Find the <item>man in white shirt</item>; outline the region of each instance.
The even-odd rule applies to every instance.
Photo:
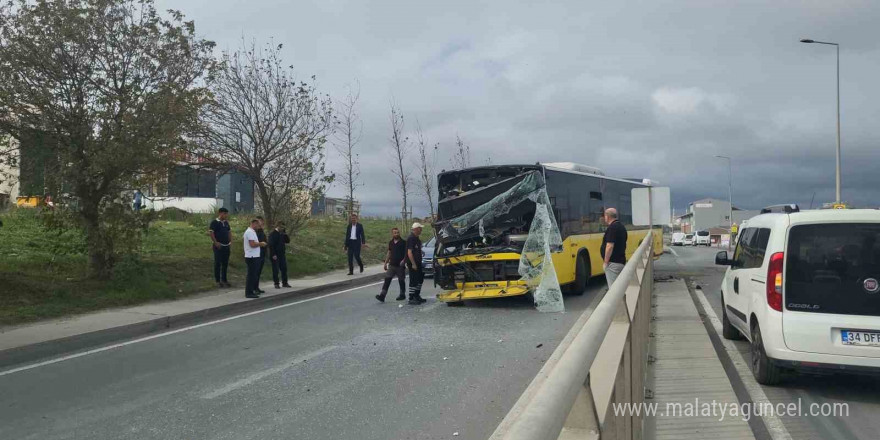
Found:
[[[245,293],[247,298],[259,298],[259,274],[261,259],[261,248],[266,246],[266,243],[259,240],[256,230],[260,227],[260,222],[257,218],[250,221],[250,226],[245,232],[243,236],[244,255],[246,263],[247,269],[246,289]]]

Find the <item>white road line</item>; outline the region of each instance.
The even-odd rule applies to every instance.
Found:
[[[670,247],[669,246],[670,253],[676,257],[677,259],[679,256],[677,252],[676,252],[674,248]]]
[[[110,350],[184,332],[191,330],[268,312],[346,293],[363,288],[382,284],[382,281],[365,285],[343,290],[307,299],[229,317],[186,327],[129,341],[65,356],[0,372],[0,377],[53,364]]]
[[[723,338],[721,322],[701,289],[694,289],[702,306],[731,360],[751,399],[754,404],[764,408],[772,404],[764,392],[760,384],[755,381],[748,363],[744,359],[733,342]],[[779,417],[774,413],[768,414],[768,411],[763,411],[761,415],[769,433],[773,440],[791,440],[792,438]]]
[[[206,394],[201,397],[203,399],[213,399],[219,397],[235,390],[251,384],[271,375],[278,373],[324,354],[337,348],[336,346],[329,346],[286,361],[281,365],[259,372],[247,377],[224,386],[212,392]]]

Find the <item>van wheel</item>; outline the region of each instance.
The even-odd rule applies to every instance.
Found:
[[[752,341],[750,347],[752,372],[754,377],[759,384],[766,385],[774,385],[779,383],[781,378],[781,370],[778,366],[774,365],[768,357],[764,348],[760,329],[757,322],[752,330]]]
[[[583,254],[578,254],[576,261],[576,269],[575,280],[569,291],[574,295],[581,295],[585,292],[587,284],[590,278],[590,269]]]
[[[737,340],[742,339],[742,335],[739,330],[732,326],[728,318],[726,311],[725,305],[722,297],[722,334],[725,339],[732,340]]]

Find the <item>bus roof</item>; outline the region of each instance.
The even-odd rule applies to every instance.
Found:
[[[640,186],[648,187],[653,185],[635,179],[631,179],[612,177],[606,175],[598,168],[566,162],[554,162],[552,163],[520,164],[496,165],[490,165],[465,168],[466,169],[443,171],[438,174],[438,177],[450,174],[456,174],[484,170],[493,170],[509,168],[532,169],[538,169],[542,168],[560,172],[582,175],[623,182]],[[591,169],[594,172],[586,172]],[[578,170],[583,169],[583,171]]]

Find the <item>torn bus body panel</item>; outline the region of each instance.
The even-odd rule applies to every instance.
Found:
[[[438,238],[435,271],[435,281],[445,290],[459,290],[457,298],[454,294],[445,295],[441,299],[454,300],[482,297],[504,296],[508,294],[523,294],[525,285],[534,296],[536,306],[542,311],[560,311],[564,309],[561,291],[552,261],[551,252],[561,250],[562,240],[553,213],[542,172],[537,167],[522,167],[522,174],[514,176],[497,176],[494,182],[474,182],[483,184],[468,191],[443,189],[452,196],[442,199],[439,208],[441,219],[434,224]],[[463,212],[459,215],[451,218],[443,216],[443,212]],[[490,257],[489,255],[507,255],[507,259]],[[472,176],[466,175],[458,181],[465,182]],[[453,202],[455,206],[445,209],[443,205]],[[486,294],[487,289],[491,289],[493,294]],[[459,189],[468,187],[462,184]]]

